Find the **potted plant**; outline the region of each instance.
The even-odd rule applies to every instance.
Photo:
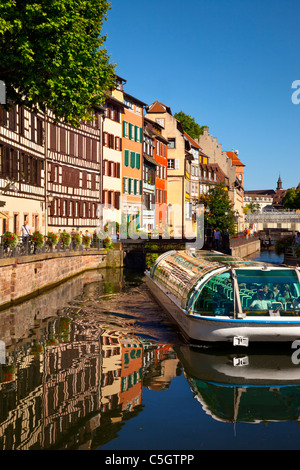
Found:
[[[58,243],[59,239],[59,235],[53,232],[48,232],[47,237],[47,241],[50,246],[54,246]]]
[[[18,245],[18,242],[19,240],[17,235],[11,232],[5,232],[3,236],[3,243],[5,247],[9,247],[14,248]]]
[[[113,241],[111,237],[107,235],[103,241],[104,247],[108,250],[113,249],[114,246]]]
[[[60,240],[63,246],[66,247],[64,246],[69,246],[71,241],[71,237],[69,233],[65,232],[62,232],[60,236]]]
[[[91,236],[87,235],[83,235],[82,237],[82,241],[83,245],[86,245],[84,246],[89,247],[91,243]]]
[[[73,233],[72,236],[72,243],[73,243],[75,247],[77,247],[81,245],[82,241],[80,234],[76,233]]]
[[[35,231],[32,236],[32,240],[36,248],[41,248],[44,244],[44,235],[42,234],[38,231]]]

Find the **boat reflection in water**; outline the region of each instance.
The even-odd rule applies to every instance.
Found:
[[[231,354],[220,350],[205,349],[194,346],[183,345],[174,348],[183,368],[185,376],[195,396],[202,406],[204,411],[216,420],[232,423],[251,423],[293,421],[299,421],[300,411],[300,366],[292,363],[292,352],[288,354],[283,351],[266,353],[259,351],[252,351],[246,355]]]

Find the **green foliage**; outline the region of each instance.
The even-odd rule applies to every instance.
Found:
[[[300,189],[290,188],[286,193],[283,200],[283,207],[287,209],[300,209]]]
[[[217,229],[218,228],[221,232],[226,230],[228,227],[229,233],[231,236],[235,234],[235,220],[234,215],[233,206],[229,198],[228,192],[226,186],[223,184],[218,184],[218,185],[210,187],[208,194],[201,196],[199,200],[200,204],[204,204],[205,208],[209,208],[209,213],[205,212],[204,219],[205,227],[209,227],[213,229]]]
[[[92,120],[94,106],[102,104],[105,98],[105,92],[113,85],[114,67],[110,62],[106,50],[103,46],[106,38],[101,35],[102,24],[111,5],[105,0],[50,0],[42,2],[31,0],[0,0],[0,79],[6,83],[7,98],[18,104],[23,104],[33,110],[50,108],[55,117],[76,126],[83,120]]]
[[[198,138],[200,136],[199,135],[203,134],[203,129],[207,126],[201,126],[195,122],[195,119],[189,115],[186,114],[182,111],[179,112],[174,114],[174,118],[181,122],[183,128],[188,135],[194,139]]]
[[[251,214],[259,210],[260,209],[260,205],[257,203],[251,202],[247,204],[246,204],[244,208],[244,213],[247,214]]]

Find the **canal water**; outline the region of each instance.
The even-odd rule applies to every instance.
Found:
[[[5,344],[5,362],[2,357],[0,390],[0,450],[96,450],[108,452],[149,450],[154,451],[217,450],[300,449],[300,365],[295,365],[291,359],[293,351],[249,351],[235,352],[211,348],[194,347],[186,343],[174,325],[151,297],[143,281],[143,273],[109,269],[87,272],[32,300],[0,312],[1,341]],[[280,263],[275,254],[264,252],[259,257],[269,257],[268,262]]]

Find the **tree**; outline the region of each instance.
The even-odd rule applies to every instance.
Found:
[[[50,0],[42,2],[31,0],[0,0],[0,79],[5,82],[7,99],[28,107],[33,111],[51,109],[56,118],[77,126],[81,120],[90,119],[93,114],[93,107],[102,104],[105,98],[105,92],[113,85],[114,69],[103,45],[106,38],[101,35],[102,24],[111,5],[105,0]]]
[[[283,207],[287,209],[295,209],[299,207],[300,207],[300,205],[297,207],[298,200],[300,202],[300,192],[299,190],[299,195],[297,194],[298,192],[295,188],[290,188],[286,193],[283,200]]]
[[[182,111],[179,112],[174,114],[174,118],[181,122],[183,128],[188,135],[194,139],[198,138],[200,136],[199,135],[203,134],[203,129],[207,126],[200,126],[200,125],[196,123],[194,118],[186,114]]]
[[[261,209],[259,203],[251,202],[247,204],[246,204],[243,211],[244,211],[245,214],[251,214]]]
[[[218,228],[221,232],[226,230],[228,228],[230,235],[235,235],[235,220],[234,215],[233,206],[229,198],[227,189],[224,184],[220,183],[220,184],[210,187],[208,193],[205,195],[200,196],[199,203],[204,205],[207,210],[209,207],[209,212],[205,211],[204,220],[205,227],[209,227],[213,229],[217,229]]]

